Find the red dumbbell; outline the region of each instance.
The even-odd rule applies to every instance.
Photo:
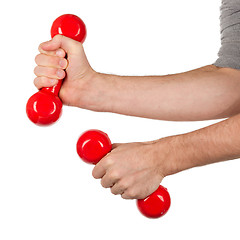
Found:
[[[62,102],[58,96],[62,83],[61,79],[55,87],[49,87],[43,88],[38,92],[31,97],[29,99],[26,106],[26,112],[29,119],[34,123],[38,125],[49,125],[57,121],[61,115],[62,109]],[[84,22],[78,17],[74,15],[70,14],[66,14],[57,18],[53,23],[51,29],[51,37],[53,38],[55,35],[60,34],[73,39],[82,43],[83,43],[86,37],[86,28]]]
[[[79,138],[77,144],[77,152],[81,159],[87,163],[93,164],[97,164],[105,155],[111,151],[112,145],[110,140],[107,134],[99,130],[90,130],[83,133]],[[140,212],[145,216],[149,218],[158,218],[166,214],[170,207],[171,201],[170,196],[166,188],[160,185],[156,191],[146,198],[137,200],[137,205]]]

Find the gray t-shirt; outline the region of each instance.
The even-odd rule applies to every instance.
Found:
[[[220,20],[221,32],[221,47],[218,54],[219,58],[218,57],[217,61],[213,64],[219,67],[227,67],[236,69],[240,69],[240,0],[222,0]]]

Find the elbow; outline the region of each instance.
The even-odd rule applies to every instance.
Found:
[[[219,81],[219,92],[218,101],[216,109],[219,110],[214,114],[216,114],[215,119],[226,118],[227,118],[231,117],[240,113],[240,70],[229,68],[219,68],[217,67],[216,71],[218,75]]]

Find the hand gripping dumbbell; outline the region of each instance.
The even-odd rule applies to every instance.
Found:
[[[49,125],[57,121],[61,115],[62,109],[62,103],[58,95],[62,84],[62,80],[59,80],[55,86],[51,87],[45,87],[30,97],[27,103],[26,108],[26,112],[29,119],[34,123],[38,125]],[[74,15],[70,14],[66,14],[57,18],[53,23],[51,29],[51,37],[53,38],[55,35],[60,34],[73,39],[82,43],[83,43],[86,37],[86,28],[84,22],[78,17]]]
[[[88,130],[82,134],[79,138],[77,142],[77,152],[80,158],[87,163],[93,164],[97,164],[103,157],[111,151],[112,145],[110,140],[107,134],[99,130]],[[149,218],[158,218],[166,214],[170,207],[171,201],[170,196],[166,188],[160,185],[158,189],[153,193],[149,196],[144,199],[137,199],[137,206],[140,212],[145,216]]]

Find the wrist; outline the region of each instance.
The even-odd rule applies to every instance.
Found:
[[[116,107],[117,102],[121,100],[117,97],[122,95],[119,93],[118,78],[120,76],[110,74],[106,74],[97,72],[95,76],[95,80],[97,88],[97,93],[96,93],[99,97],[99,99],[97,103],[97,107],[99,111],[106,112],[113,112]]]
[[[155,158],[159,161],[158,168],[161,173],[164,177],[166,176],[175,174],[184,170],[188,168],[185,165],[185,161],[186,157],[184,149],[182,142],[184,135],[175,135],[177,136],[172,136],[163,138],[153,142],[153,146],[155,154]]]
[[[81,108],[95,111],[100,112],[110,112],[112,107],[113,101],[112,97],[113,95],[114,84],[112,80],[110,75],[101,73],[92,70],[91,74],[88,74],[87,77],[78,80],[73,92],[74,98],[74,103],[70,105]]]

